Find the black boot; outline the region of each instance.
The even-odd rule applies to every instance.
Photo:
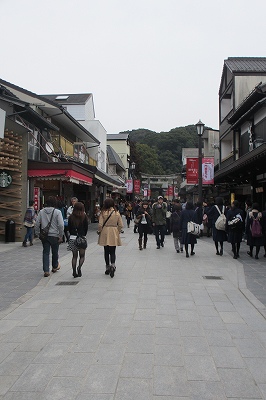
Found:
[[[146,249],[147,243],[147,239],[146,242],[144,238],[144,243],[143,248]]]
[[[142,239],[139,239],[139,250],[142,250]]]
[[[27,245],[26,241],[23,241],[22,245],[23,247],[27,247]]]

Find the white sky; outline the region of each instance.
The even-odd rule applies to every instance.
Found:
[[[0,78],[36,93],[93,93],[96,116],[109,133],[144,128],[159,132],[182,126],[197,123],[200,118],[208,126],[218,130],[218,93],[224,58],[235,56],[266,56],[265,31],[266,0],[76,0],[0,0],[1,29]]]

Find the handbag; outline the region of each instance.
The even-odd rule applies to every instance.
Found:
[[[200,234],[200,225],[192,221],[189,221],[187,224],[187,233],[190,233],[196,236],[199,236]]]
[[[144,216],[142,216],[141,220],[141,224],[144,224],[142,225],[147,224],[146,217]]]
[[[135,225],[139,224],[140,220],[139,218],[135,217],[134,220],[134,224],[137,224]]]
[[[48,240],[47,239],[52,220],[55,209],[54,209],[52,213],[51,218],[49,222],[46,227],[40,229],[39,238],[42,241]]]
[[[171,211],[166,211],[166,218],[170,218],[172,214]]]
[[[113,213],[115,211],[113,210],[109,215],[108,217],[104,222],[102,226],[102,230],[103,229],[105,225]],[[99,235],[102,233],[98,231],[97,230],[97,234]]]
[[[82,236],[77,234],[77,236],[74,242],[74,245],[79,249],[86,249],[87,247],[87,240],[85,236]]]

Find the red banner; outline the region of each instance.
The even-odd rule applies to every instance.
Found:
[[[136,194],[140,194],[140,180],[135,179],[134,182],[134,193]]]
[[[198,158],[187,158],[186,163],[186,174],[187,184],[189,185],[193,185],[198,184]]]
[[[214,158],[212,157],[208,157],[210,158],[203,158],[202,161],[202,183],[205,184],[214,184]]]
[[[168,195],[169,197],[173,197],[173,193],[174,193],[172,184],[171,186],[168,186]]]

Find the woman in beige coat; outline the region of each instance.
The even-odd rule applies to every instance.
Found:
[[[114,200],[108,197],[104,202],[104,203],[99,219],[98,231],[99,235],[98,243],[100,246],[104,246],[104,256],[106,264],[106,269],[105,274],[110,276],[112,278],[114,277],[114,273],[116,269],[115,265],[116,255],[116,246],[121,246],[120,233],[123,227],[122,219],[120,213],[114,209]]]

